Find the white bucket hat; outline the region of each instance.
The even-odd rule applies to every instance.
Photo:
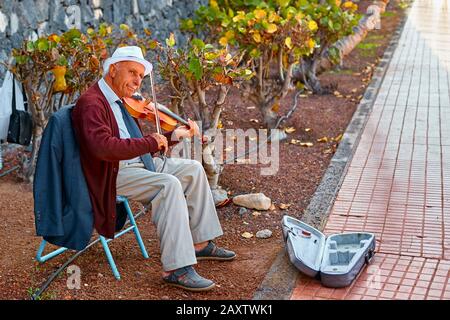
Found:
[[[152,69],[152,64],[146,60],[144,58],[141,48],[134,46],[125,46],[117,48],[111,57],[105,60],[103,67],[104,75],[108,74],[110,65],[123,61],[134,61],[142,64],[145,68],[144,76],[148,75]]]

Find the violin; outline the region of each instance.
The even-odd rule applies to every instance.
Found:
[[[159,124],[161,128],[167,131],[173,131],[180,123],[188,127],[189,127],[189,123],[184,119],[167,108],[160,104],[157,104],[157,107],[155,111],[155,104],[149,99],[144,99],[142,96],[135,95],[130,98],[127,97],[123,98],[123,102],[127,110],[133,118],[145,119],[149,120],[155,124],[159,117]]]

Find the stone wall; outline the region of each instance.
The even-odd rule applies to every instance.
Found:
[[[117,25],[124,23],[132,26],[134,30],[139,31],[148,28],[159,41],[164,39],[174,31],[180,44],[185,40],[178,31],[180,18],[190,17],[199,5],[207,3],[207,0],[0,0],[0,61],[8,61],[12,47],[19,47],[24,39],[35,39],[39,36],[62,32],[74,27],[84,31],[89,27],[95,27],[104,22]],[[0,78],[3,79],[5,68],[0,68]]]

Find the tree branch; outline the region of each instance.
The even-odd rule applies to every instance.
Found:
[[[217,128],[219,121],[222,109],[225,102],[226,97],[228,93],[229,89],[228,87],[221,85],[215,105],[213,109],[212,119],[211,128]]]
[[[285,80],[283,68],[283,50],[281,47],[278,52],[278,68],[279,76],[282,82],[283,81]]]

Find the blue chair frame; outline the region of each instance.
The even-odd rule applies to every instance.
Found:
[[[103,236],[100,235],[99,238],[105,252],[108,261],[114,275],[117,280],[120,280],[121,277],[108,245],[109,242],[120,237],[121,236],[130,231],[134,232],[136,240],[140,248],[142,254],[145,259],[150,258],[145,247],[138,228],[136,223],[127,198],[122,196],[117,196],[117,202],[124,202],[130,224],[131,226],[115,234],[114,239],[107,239]],[[37,252],[36,258],[38,262],[43,263],[56,256],[66,251],[68,248],[63,247],[55,250],[43,256],[42,255],[44,250],[47,243],[48,242],[43,239]]]

